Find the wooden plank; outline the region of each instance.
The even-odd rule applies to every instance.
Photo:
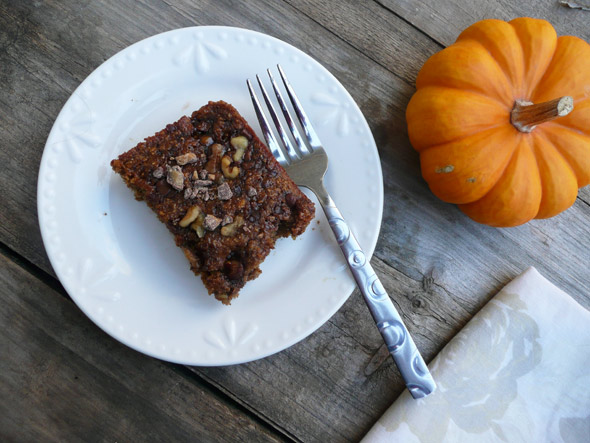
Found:
[[[0,172],[0,187],[6,195],[0,220],[0,239],[43,269],[51,272],[36,227],[34,188],[36,170],[47,132],[60,107],[76,84],[104,59],[136,40],[171,28],[197,24],[224,24],[250,28],[276,36],[308,52],[338,77],[360,105],[371,126],[380,149],[384,173],[386,200],[384,222],[374,263],[427,360],[431,359],[456,331],[502,286],[531,262],[580,300],[587,300],[588,288],[583,263],[588,263],[588,207],[580,203],[565,214],[549,222],[538,222],[516,230],[497,230],[473,224],[454,207],[434,198],[420,177],[417,154],[410,148],[405,132],[404,109],[413,91],[411,83],[424,58],[441,47],[388,11],[349,2],[327,8],[316,3],[288,3],[254,0],[246,2],[175,3],[147,2],[142,7],[131,7],[125,2],[93,2],[80,6],[75,2],[47,2],[36,8],[15,1],[2,11],[6,27],[17,21],[16,33],[22,33],[0,53],[0,64],[10,66],[9,84],[1,83],[0,110],[2,129],[8,134],[0,154],[0,162],[12,165]],[[326,325],[306,340],[281,353],[258,362],[225,368],[194,368],[195,372],[259,415],[301,440],[357,441],[404,387],[358,294],[354,295]],[[22,125],[29,112],[35,116],[33,128]],[[375,23],[366,33],[354,23]],[[84,30],[77,38],[71,30],[74,26]],[[25,146],[21,153],[12,146]],[[414,52],[413,42],[421,48]]]
[[[88,441],[188,441],[196,438],[200,441],[282,441],[283,437],[274,433],[199,382],[177,370],[173,366],[139,354],[113,340],[93,325],[71,302],[4,256],[0,254],[0,295],[2,300],[0,312],[2,358],[0,362],[0,433],[5,441],[73,440]]]
[[[508,21],[518,17],[533,17],[548,20],[555,28],[559,35],[575,35],[590,42],[590,30],[588,12],[577,9],[573,9],[562,6],[558,1],[546,1],[514,2],[499,0],[475,0],[467,2],[460,2],[449,0],[441,0],[433,3],[427,0],[375,0],[382,5],[418,28],[443,46],[447,46],[453,43],[462,30],[479,20],[490,18],[500,19]]]

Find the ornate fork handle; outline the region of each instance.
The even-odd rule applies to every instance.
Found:
[[[308,117],[280,65],[278,69],[298,119],[303,129],[310,149],[304,144],[302,136],[294,123],[286,104],[270,70],[267,70],[272,86],[286,122],[298,148],[294,147],[287,134],[259,76],[256,77],[273,122],[283,144],[278,143],[250,81],[246,81],[260,125],[272,153],[297,185],[307,187],[316,194],[322,206],[337,240],[374,319],[391,354],[402,375],[409,391],[414,398],[421,398],[428,395],[435,390],[436,385],[403,322],[353,234],[323,185],[323,179],[328,167],[328,157]]]
[[[331,197],[322,185],[313,190],[317,196],[353,275],[392,357],[400,371],[413,398],[421,398],[426,396],[436,389],[436,385],[425,363],[400,316],[360,246]]]

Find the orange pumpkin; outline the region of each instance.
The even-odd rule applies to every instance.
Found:
[[[417,91],[409,103],[406,115],[411,143],[420,154],[422,174],[435,195],[445,201],[458,204],[461,210],[477,222],[500,227],[517,226],[535,218],[548,218],[562,212],[574,203],[579,188],[590,183],[590,45],[577,37],[565,36],[557,38],[555,30],[547,21],[528,18],[519,18],[508,22],[497,20],[484,20],[476,23],[462,32],[455,43],[432,56],[419,72],[416,82]]]

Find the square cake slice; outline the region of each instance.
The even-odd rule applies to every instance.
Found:
[[[144,200],[173,235],[177,244],[184,252],[194,273],[201,276],[206,289],[224,304],[229,304],[246,282],[255,278],[261,273],[259,266],[274,247],[276,238],[301,235],[314,216],[314,205],[300,190],[234,107],[222,101],[208,103],[189,117],[184,116],[112,161],[111,166],[134,192],[136,200]]]

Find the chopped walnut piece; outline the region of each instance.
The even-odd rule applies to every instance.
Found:
[[[237,136],[232,138],[231,137],[230,143],[235,149],[241,148],[245,149],[248,145],[248,139],[244,136]]]
[[[223,156],[221,160],[221,168],[223,173],[226,178],[233,179],[237,177],[240,171],[240,170],[237,166],[233,166],[232,168],[229,167],[232,161],[230,157],[228,156]]]
[[[222,236],[226,236],[226,237],[235,235],[237,233],[237,229],[243,225],[244,221],[243,217],[238,215],[233,222],[222,227],[220,232]]]
[[[164,171],[162,167],[157,167],[152,173],[153,177],[158,178],[158,179],[163,177],[164,173]]]
[[[255,188],[251,187],[249,187],[247,191],[247,196],[249,197],[253,197],[257,196],[257,190]]]
[[[207,230],[212,231],[216,229],[220,224],[222,220],[210,214],[207,214],[205,218],[203,224],[203,225]]]
[[[203,180],[207,179],[209,174],[207,170],[203,169],[198,174],[198,178],[202,180]]]
[[[194,230],[199,238],[203,238],[205,234],[205,230],[203,227],[203,223],[205,219],[205,216],[202,211],[197,218],[190,226],[190,228]]]
[[[167,182],[175,189],[179,191],[183,190],[184,186],[184,176],[182,170],[180,166],[167,166]]]
[[[191,227],[196,233],[199,238],[203,238],[205,234],[205,231],[202,225],[197,224],[197,222],[193,222],[195,223],[191,224]]]
[[[248,145],[248,139],[243,136],[238,136],[231,139],[230,143],[236,150],[233,156],[234,161],[239,162],[242,158],[245,152]]]
[[[201,213],[201,209],[199,206],[195,205],[195,206],[190,207],[184,216],[179,222],[179,226],[183,227],[187,227],[196,220]]]
[[[221,200],[229,200],[233,195],[228,183],[224,181],[224,183],[220,185],[217,189],[218,197]]]
[[[197,162],[198,159],[195,153],[189,152],[190,153],[183,154],[176,157],[176,161],[178,165],[184,165]]]

